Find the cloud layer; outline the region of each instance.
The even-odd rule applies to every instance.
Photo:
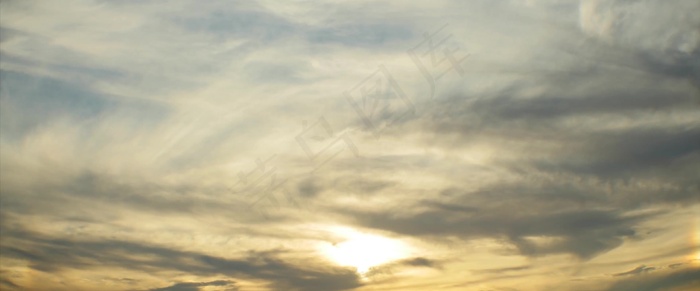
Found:
[[[700,22],[698,1],[682,0],[673,5],[647,0],[397,1],[305,1],[121,2],[72,0],[63,4],[9,0],[0,4],[0,181],[0,286],[5,290],[611,290],[693,290],[697,288],[700,196]],[[407,246],[402,258],[377,264],[364,274],[334,261],[321,251],[353,238],[352,232],[380,236]]]

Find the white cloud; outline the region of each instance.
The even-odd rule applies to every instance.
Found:
[[[694,12],[700,10],[700,2],[691,0],[685,1],[676,1],[671,5],[665,2],[646,0],[631,1],[627,0],[582,0],[580,6],[580,23],[582,30],[587,33],[614,43],[651,50],[669,51],[677,51],[687,53],[692,53],[697,51],[700,45],[700,17]]]

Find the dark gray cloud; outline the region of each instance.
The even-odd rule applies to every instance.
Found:
[[[2,286],[3,290],[22,290],[21,286],[18,285],[12,282],[11,280],[3,278],[0,278],[0,286]]]
[[[387,230],[402,234],[433,239],[446,236],[466,239],[489,238],[500,239],[513,246],[520,255],[539,256],[558,253],[569,253],[584,259],[588,259],[620,246],[628,238],[641,238],[648,235],[637,233],[636,228],[643,223],[654,219],[664,212],[648,212],[642,215],[630,213],[650,206],[675,205],[682,203],[697,203],[697,183],[689,176],[682,178],[670,176],[677,171],[664,170],[655,178],[667,182],[675,182],[666,187],[648,186],[637,186],[624,179],[607,178],[601,179],[581,180],[579,172],[575,182],[559,167],[539,169],[528,168],[517,174],[524,178],[509,182],[499,182],[492,185],[482,185],[476,190],[465,190],[458,187],[444,189],[437,200],[420,200],[407,206],[385,208],[380,211],[337,209],[362,226]],[[621,147],[618,156],[625,156]],[[684,141],[673,143],[683,146]],[[659,154],[651,150],[650,155]],[[650,141],[660,142],[649,137]],[[670,139],[660,138],[662,142]]]
[[[302,197],[315,197],[321,193],[324,189],[319,183],[317,179],[316,179],[310,178],[312,179],[305,179],[299,183],[297,187],[299,192]]]
[[[549,56],[561,61],[566,70],[555,74],[535,68],[519,80],[476,96],[454,93],[421,107],[423,111],[384,131],[382,139],[405,139],[419,135],[426,146],[458,152],[473,145],[489,145],[493,150],[491,165],[504,171],[525,178],[515,183],[502,181],[494,185],[480,185],[478,190],[453,190],[450,199],[419,203],[399,209],[390,207],[383,212],[340,210],[362,225],[408,235],[428,237],[454,236],[466,239],[487,237],[501,239],[515,247],[519,253],[528,257],[567,252],[586,260],[621,246],[625,239],[639,236],[635,229],[644,222],[655,219],[655,215],[629,215],[633,211],[661,205],[696,204],[700,190],[697,173],[700,154],[700,123],[689,117],[698,114],[697,91],[689,87],[661,85],[679,78],[693,78],[698,68],[695,56],[671,52],[667,62],[662,62],[664,53],[607,44],[601,41],[592,40],[566,53],[576,57]],[[476,171],[465,165],[464,176]],[[648,186],[628,187],[643,181]],[[596,183],[573,183],[571,179]],[[646,118],[661,121],[645,123]]]
[[[515,247],[520,254],[527,256],[538,256],[559,253],[569,253],[586,260],[621,245],[624,238],[636,236],[635,225],[651,215],[626,215],[622,212],[613,210],[575,209],[541,212],[521,204],[521,211],[514,211],[509,207],[502,207],[457,213],[435,210],[416,213],[406,213],[396,209],[386,212],[362,212],[345,211],[363,226],[387,230],[406,235],[428,237],[454,236],[466,239],[487,238],[502,239]],[[542,242],[536,238],[545,238]]]
[[[700,101],[700,47],[698,47],[695,52],[688,53],[674,52],[665,55],[659,56],[648,54],[641,54],[640,57],[642,64],[651,72],[672,78],[685,79],[692,83],[697,89],[695,96],[696,98],[696,102]]]
[[[402,260],[397,263],[400,264],[408,266],[421,267],[439,268],[441,265],[441,263],[436,261],[421,257],[416,257],[418,258],[414,258]]]
[[[394,274],[396,271],[401,270],[408,268],[428,268],[440,270],[443,266],[444,262],[430,259],[422,257],[416,257],[412,258],[404,259],[381,265],[370,268],[369,272],[365,275],[369,277],[373,277],[377,276]]]
[[[202,282],[192,282],[176,283],[170,286],[161,288],[150,289],[147,291],[199,291],[200,287],[213,286],[227,286],[227,290],[232,291],[240,290],[235,287],[234,281],[222,280],[216,280],[218,281]]]
[[[651,291],[674,290],[694,290],[700,287],[700,269],[694,268],[689,268],[687,269],[654,274],[635,276],[631,278],[620,281],[607,288],[608,291]]]
[[[34,189],[24,189],[20,193],[6,188],[2,192],[5,196],[3,208],[9,213],[22,214],[38,209],[45,209],[47,215],[61,215],[69,211],[66,207],[77,200],[82,204],[94,207],[109,205],[132,205],[144,209],[156,210],[168,213],[197,213],[205,203],[213,206],[219,203],[204,201],[200,199],[193,199],[180,197],[172,192],[166,195],[158,194],[164,189],[156,185],[115,184],[103,177],[87,173],[61,186],[63,191],[53,188],[49,185],[34,185]],[[42,201],[35,201],[32,197],[36,195],[42,195],[46,193],[54,193]],[[72,212],[72,217],[78,217],[87,211]],[[64,208],[55,206],[63,204]],[[23,192],[27,195],[19,195]]]
[[[642,265],[629,271],[624,272],[615,274],[612,276],[619,276],[636,275],[645,273],[653,271],[657,268],[653,267],[648,267],[644,265]]]
[[[522,266],[510,267],[500,268],[484,269],[472,270],[472,272],[479,273],[485,273],[490,274],[488,273],[497,274],[503,274],[509,272],[515,272],[520,271],[527,270],[532,268],[532,266],[529,266],[525,265],[527,266]]]
[[[171,271],[178,271],[201,276],[223,275],[232,278],[244,278],[266,282],[277,290],[344,290],[354,289],[362,285],[357,274],[351,270],[317,264],[312,267],[305,267],[273,257],[276,252],[250,252],[244,257],[236,259],[218,257],[200,253],[184,251],[159,246],[112,240],[98,240],[94,241],[74,240],[46,237],[36,233],[5,224],[3,228],[3,236],[10,237],[12,240],[3,240],[1,252],[5,257],[25,260],[33,270],[57,273],[69,269],[87,269],[97,266],[103,266],[131,270],[138,270],[152,274]],[[193,288],[198,286],[184,284],[171,286],[170,288]]]

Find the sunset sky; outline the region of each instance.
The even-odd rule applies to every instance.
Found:
[[[385,1],[313,0],[210,1],[2,0],[0,10],[0,290],[266,291],[414,290],[535,291],[683,291],[700,289],[700,0],[477,0]]]

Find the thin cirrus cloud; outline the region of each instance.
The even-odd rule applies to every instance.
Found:
[[[0,258],[0,284],[3,290],[661,290],[692,290],[697,287],[700,234],[698,215],[700,143],[700,39],[697,1],[678,1],[672,5],[644,0],[518,1],[335,1],[319,3],[311,1],[120,2],[74,0],[64,3],[7,0],[0,5],[0,131]],[[362,259],[376,250],[345,255],[374,266],[341,264],[321,251],[344,245],[367,245],[362,237],[376,237],[406,249],[386,261]]]

